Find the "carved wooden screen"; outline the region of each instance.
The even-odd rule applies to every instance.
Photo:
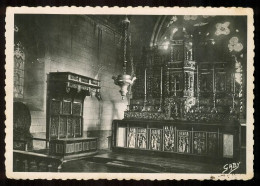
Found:
[[[175,151],[175,128],[172,126],[164,126],[164,151],[168,151],[172,152]]]
[[[161,150],[161,138],[162,130],[158,129],[150,129],[150,149],[153,150]]]
[[[146,149],[147,147],[147,129],[145,128],[137,128],[137,147],[142,149]]]
[[[196,154],[206,154],[206,132],[196,131],[194,132],[193,133],[193,153]]]
[[[178,145],[178,152],[181,153],[190,153],[190,141],[191,135],[190,137],[190,132],[185,130],[179,130],[177,134],[178,134],[178,143],[177,141]]]
[[[71,98],[67,98],[61,99],[57,98],[53,98],[51,101],[50,108],[50,137],[53,139],[59,138],[80,137],[82,134],[82,103],[74,100],[73,103]]]
[[[129,128],[128,133],[128,137],[127,135],[128,139],[127,141],[128,141],[127,147],[131,148],[135,148],[136,144],[136,128]]]
[[[57,138],[59,134],[58,135],[59,127],[60,127],[59,124],[60,120],[59,116],[61,112],[61,101],[57,99],[53,99],[51,100],[50,109],[50,137],[53,138]]]

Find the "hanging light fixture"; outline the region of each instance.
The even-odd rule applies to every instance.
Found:
[[[123,74],[118,75],[117,77],[113,76],[112,79],[114,79],[114,83],[120,87],[120,91],[119,91],[122,97],[123,100],[128,91],[128,87],[132,85],[136,79],[137,78],[127,74],[126,71],[127,62],[127,58],[126,53],[127,55],[127,49],[128,33],[128,29],[130,22],[127,16],[126,16],[124,20],[122,21],[123,29],[123,34],[124,38],[123,45]]]

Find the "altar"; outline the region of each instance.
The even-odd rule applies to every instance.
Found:
[[[241,63],[237,61],[235,57],[227,57],[225,61],[206,61],[202,59],[196,61],[196,52],[195,47],[202,45],[212,45],[212,43],[196,43],[191,35],[179,32],[178,38],[172,38],[169,43],[167,48],[161,48],[157,46],[144,50],[141,59],[137,64],[136,73],[136,82],[130,86],[128,96],[128,106],[125,112],[123,120],[114,120],[112,128],[112,150],[117,152],[150,154],[158,156],[183,157],[196,157],[196,159],[234,160],[238,160],[240,155],[241,138],[240,119],[245,116],[243,84],[244,82]]]

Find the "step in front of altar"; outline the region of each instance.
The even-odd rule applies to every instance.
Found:
[[[219,173],[223,170],[223,165],[215,162],[196,162],[198,161],[177,158],[157,157],[149,156],[151,155],[125,153],[113,152],[108,152],[110,153],[96,155],[90,159],[93,161],[104,164],[108,166],[122,168],[130,171],[128,172],[134,172],[132,171],[147,173],[151,172],[180,173]]]

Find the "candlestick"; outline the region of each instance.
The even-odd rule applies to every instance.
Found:
[[[233,73],[233,88],[232,101],[232,107],[234,110],[235,102],[235,73]]]
[[[147,88],[146,85],[147,87],[146,83],[147,85],[146,75],[147,69],[145,69],[145,76],[144,80],[145,78],[144,85],[144,89],[145,87],[144,94],[144,105],[142,111],[146,111],[147,110],[146,106],[147,100],[146,90]]]
[[[162,78],[163,68],[161,66],[161,75],[160,88],[160,93],[162,96],[162,82],[163,84],[162,80],[163,76]]]
[[[197,95],[198,107],[199,109],[199,66],[197,63]]]
[[[215,84],[215,70],[213,65],[213,111],[215,111],[216,103],[216,90],[215,87],[216,89]]]
[[[174,83],[175,83],[174,90],[174,94],[176,97],[176,93],[177,87],[176,89],[177,83],[176,78],[175,76]]]
[[[235,72],[233,75],[233,94],[235,94]]]
[[[213,92],[215,92],[215,76],[214,78],[215,74],[215,71],[213,66],[213,75],[212,73],[213,77]]]
[[[197,64],[197,95],[199,92],[199,84],[198,86],[199,80],[199,71],[198,70],[199,66]]]
[[[163,71],[163,67],[161,67],[161,71],[160,82],[160,105],[158,111],[158,112],[162,112],[161,105],[162,107],[162,82],[163,84],[162,80],[163,76],[162,75]]]
[[[147,89],[146,85],[147,81],[146,83],[146,70],[148,69],[145,69],[145,73],[144,84],[144,89],[145,87],[144,92],[145,96],[146,94],[146,87]]]

